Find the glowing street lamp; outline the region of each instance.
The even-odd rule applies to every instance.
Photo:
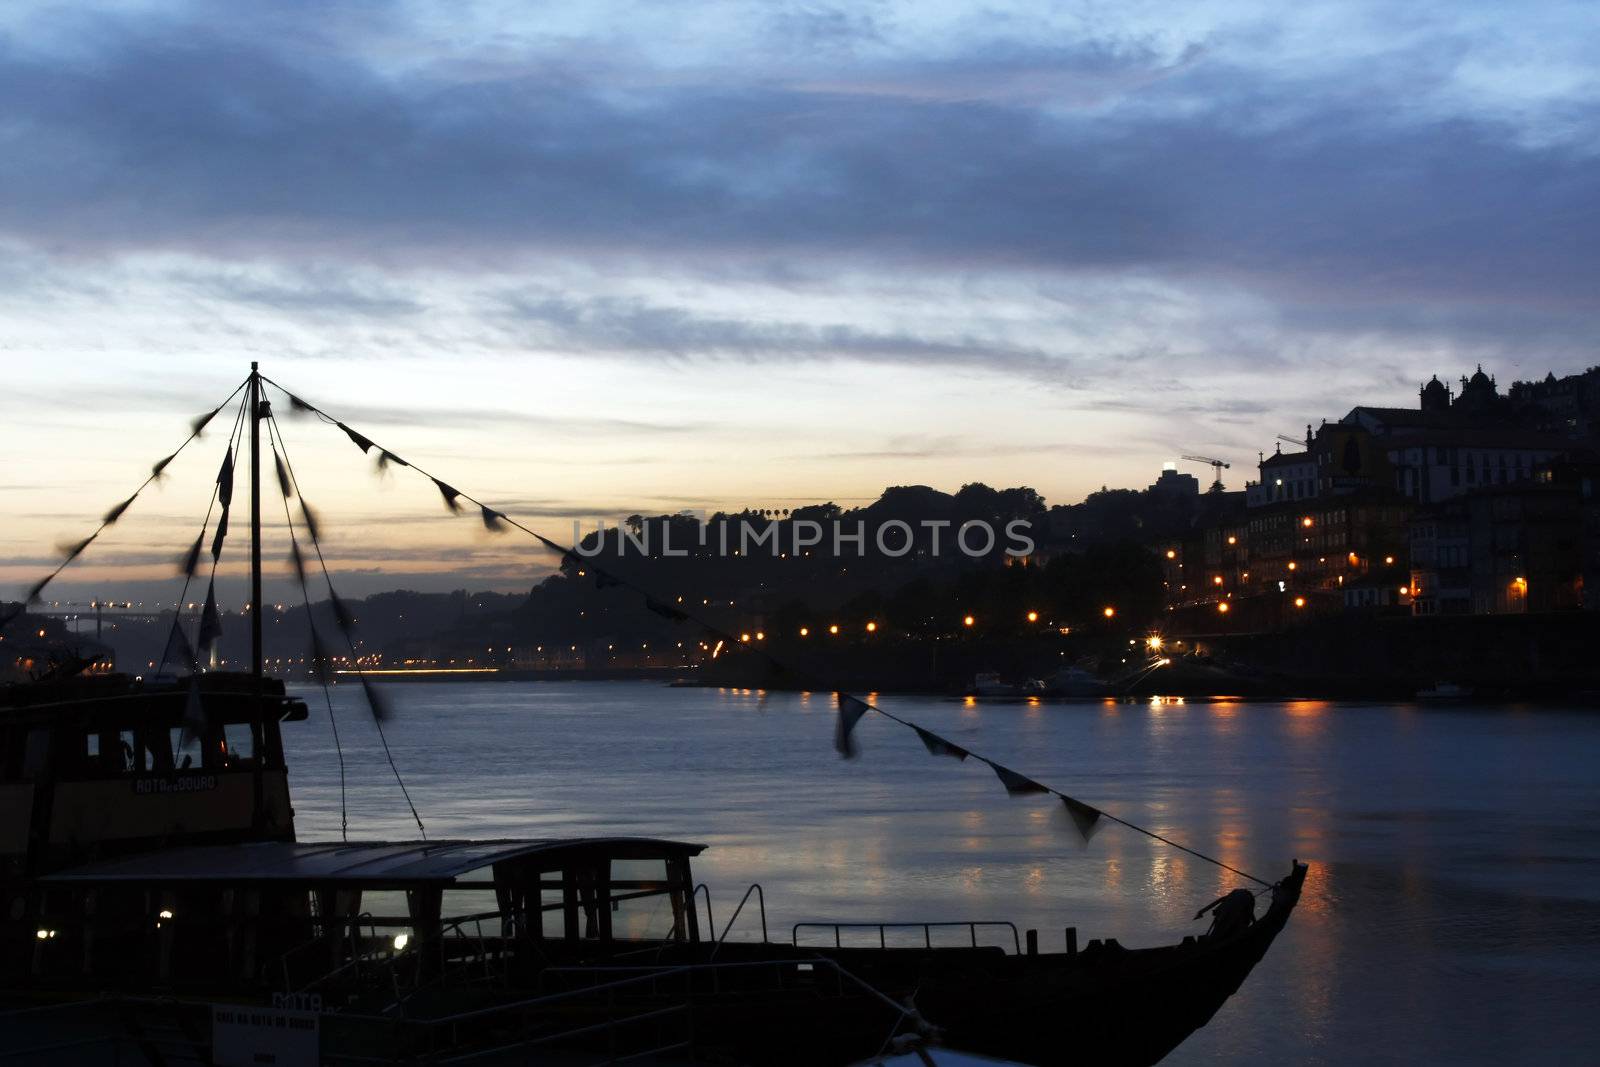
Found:
[[[806,637],[809,636],[809,627],[801,627],[798,634],[802,637]]]
[[[1218,603],[1217,608],[1218,612],[1225,615],[1230,609],[1230,605],[1225,601]]]
[[[1103,610],[1103,614],[1105,618],[1113,618],[1115,615],[1115,608],[1111,606],[1106,606]]]
[[[1037,611],[1028,611],[1026,617],[1028,622],[1033,623],[1037,622],[1039,617]]]
[[[870,633],[876,631],[877,625],[875,621],[870,621],[866,623],[865,629]]]
[[[829,633],[835,635],[839,634],[839,627],[836,623],[829,626]]]
[[[1152,651],[1160,651],[1164,646],[1164,641],[1160,634],[1148,636],[1146,642],[1147,648]]]
[[[964,616],[962,621],[964,626],[969,628],[975,626],[975,617],[971,615]]]
[[[1293,601],[1295,608],[1304,608],[1306,601],[1303,596],[1296,596]]]

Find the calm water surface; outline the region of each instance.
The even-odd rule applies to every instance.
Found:
[[[1169,1063],[1596,1062],[1600,1054],[1600,840],[1600,714],[1546,709],[1287,703],[972,705],[937,698],[883,697],[883,706],[1048,783],[1254,873],[1276,879],[1294,856],[1313,864],[1305,896],[1288,928],[1243,988]],[[696,875],[710,884],[719,925],[750,881],[763,882],[774,939],[802,920],[1008,919],[1039,932],[1044,950],[1060,950],[1063,927],[1141,947],[1200,931],[1193,912],[1238,882],[1218,869],[1113,825],[1081,848],[1056,803],[1007,796],[984,765],[929,756],[913,733],[872,715],[858,727],[862,758],[846,763],[832,752],[833,702],[823,695],[666,688],[644,682],[397,685],[388,741],[431,837],[642,834],[706,842]],[[351,838],[412,837],[416,832],[358,697],[349,685],[333,693],[347,767]],[[286,730],[301,838],[339,834],[339,772],[320,690],[304,690],[313,717]],[[748,911],[732,936],[759,937],[759,924]]]

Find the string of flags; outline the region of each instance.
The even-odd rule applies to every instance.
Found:
[[[1116,823],[1265,887],[1272,883],[1073,797],[955,743],[922,726],[888,712],[853,695],[840,692],[834,747],[843,758],[853,758],[859,753],[853,730],[870,711],[913,730],[931,755],[954,757],[963,763],[970,758],[987,764],[1008,794],[1013,796],[1048,795],[1058,798],[1080,837],[1086,844],[1107,821]],[[393,464],[413,469],[434,483],[451,514],[460,514],[462,499],[478,506],[485,528],[497,534],[512,526],[535,539],[567,563],[577,564],[580,559],[573,549],[561,545],[410,463],[268,378],[262,378],[288,396],[292,410],[310,413],[337,427],[365,453],[377,448],[381,467]],[[646,608],[673,621],[693,621],[723,642],[732,642],[732,636],[687,612],[663,603],[629,580],[609,572],[589,560],[582,560],[583,569],[593,573],[597,588],[620,586],[642,595]],[[781,668],[785,665],[767,649],[754,650]]]
[[[346,604],[336,593],[320,545],[320,527],[313,511],[300,489],[275,415],[268,415],[267,421],[291,544],[291,562],[301,589],[311,638],[311,660],[314,673],[323,687],[331,724],[334,720],[332,703],[327,691],[331,661],[313,620],[304,556],[299,547],[290,507],[291,494],[298,503],[303,523],[315,554],[328,591],[330,608],[355,664],[359,681],[388,763],[422,837],[426,840],[426,830],[392,755],[383,726],[384,721],[392,717],[388,699],[359,668],[354,635],[356,620]],[[339,750],[342,832],[347,833],[348,822],[345,801],[344,764]],[[364,453],[372,442],[346,428],[358,445],[365,441]],[[298,411],[304,404],[291,395],[291,408]],[[335,745],[339,746],[337,727],[333,725]],[[379,457],[392,456],[390,463],[397,460],[390,454],[382,451]],[[401,460],[399,466],[410,466]]]
[[[190,443],[202,435],[207,425],[244,387],[246,383],[241,383],[216,407],[192,420],[189,435],[174,451],[153,464],[149,474],[132,494],[105,512],[98,527],[86,537],[78,541],[57,546],[65,557],[53,570],[31,586],[20,603],[0,616],[0,631],[24,613],[28,607],[40,602],[44,589],[97,539],[100,534],[120,520],[149,485],[160,480],[167,468]]]

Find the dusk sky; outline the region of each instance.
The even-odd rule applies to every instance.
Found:
[[[0,6],[0,509],[0,596],[15,598],[120,499],[260,360],[264,372],[471,493],[564,537],[574,519],[698,508],[864,502],[889,484],[1032,486],[1058,504],[1104,485],[1142,487],[1182,452],[1230,458],[1229,487],[1240,488],[1260,451],[1358,403],[1414,405],[1419,382],[1484,367],[1502,382],[1594,365],[1600,322],[1600,14],[1592,4],[983,3],[492,3],[34,4]],[[351,593],[397,587],[526,589],[551,562],[520,539],[490,539],[472,518],[450,518],[430,484],[404,471],[382,475],[334,429],[302,418],[283,430]],[[153,595],[198,526],[226,435],[224,420],[51,590],[55,596]]]

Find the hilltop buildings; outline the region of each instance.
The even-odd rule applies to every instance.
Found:
[[[1165,562],[1169,603],[1174,612],[1213,612],[1234,629],[1278,626],[1304,613],[1381,610],[1419,615],[1528,613],[1600,608],[1600,481],[1595,460],[1600,428],[1600,367],[1567,378],[1515,384],[1506,395],[1481,367],[1453,389],[1435,377],[1420,387],[1417,408],[1356,407],[1338,420],[1307,431],[1305,449],[1260,456],[1259,477],[1239,493],[1205,493],[1189,528],[1156,544]]]

